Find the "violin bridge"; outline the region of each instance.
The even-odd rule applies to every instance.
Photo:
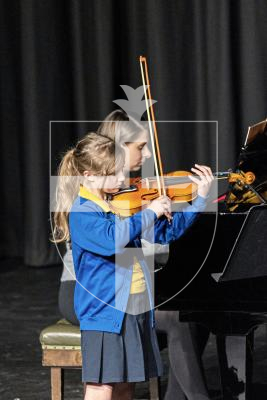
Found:
[[[143,179],[145,180],[146,189],[150,189],[149,179],[147,178]]]

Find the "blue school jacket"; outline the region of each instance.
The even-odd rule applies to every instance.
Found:
[[[158,218],[152,210],[146,209],[128,218],[122,220],[110,211],[105,202],[99,199],[83,188],[75,201],[69,215],[69,222],[76,279],[74,302],[75,311],[80,323],[80,330],[97,330],[109,332],[120,333],[124,317],[131,286],[134,258],[137,256],[145,277],[151,310],[151,323],[153,328],[155,322],[154,317],[151,276],[141,248],[141,237],[153,243],[167,244],[179,238],[192,223],[198,212],[205,208],[205,200],[199,196],[192,205],[187,207],[185,212],[173,213],[173,219],[170,225],[165,217]]]

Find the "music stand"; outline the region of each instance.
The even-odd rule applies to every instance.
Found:
[[[258,205],[251,208],[248,213],[233,247],[222,273],[216,274],[212,274],[212,277],[218,282],[224,282],[243,279],[257,278],[260,277],[267,276],[267,205]]]
[[[230,211],[236,210],[238,208],[239,210],[247,206],[249,207],[253,204],[267,203],[267,165],[266,161],[267,155],[267,119],[252,126],[249,126],[245,142],[241,150],[235,170],[236,173],[245,172],[252,172],[255,177],[252,183],[239,186],[239,184],[230,184],[225,200],[226,206]]]

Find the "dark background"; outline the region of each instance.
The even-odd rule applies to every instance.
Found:
[[[0,12],[0,46],[1,58],[0,77],[1,157],[0,166],[1,182],[0,257],[20,256],[25,264],[35,266],[49,265],[58,261],[57,251],[49,241],[49,120],[101,120],[116,107],[111,101],[126,97],[119,85],[126,84],[135,88],[142,85],[138,61],[139,54],[147,56],[150,75],[152,95],[158,102],[154,107],[157,120],[217,120],[219,129],[219,158],[217,166],[214,157],[214,137],[209,131],[207,124],[181,124],[179,129],[162,128],[159,133],[163,161],[165,170],[182,169],[188,168],[192,162],[207,163],[215,169],[223,170],[234,167],[241,146],[245,139],[247,127],[266,118],[267,44],[267,0],[153,0],[95,0],[42,1],[38,0],[8,1],[2,0]],[[52,169],[59,158],[59,154],[71,145],[83,132],[72,124],[61,123],[53,133]]]

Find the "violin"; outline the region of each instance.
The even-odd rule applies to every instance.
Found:
[[[117,193],[108,195],[108,200],[113,211],[123,217],[128,217],[140,211],[161,195],[158,190],[156,177],[142,178],[130,178],[130,186],[120,189]],[[164,175],[164,182],[166,193],[173,203],[181,203],[193,201],[197,196],[198,185],[193,182],[189,177],[190,175],[195,176],[191,173],[186,171],[175,171]],[[213,174],[215,179],[228,179],[228,183],[235,183],[241,186],[249,185],[255,181],[255,175],[251,172],[245,172],[232,173],[230,170],[225,172],[217,172]]]
[[[160,153],[156,123],[154,114],[153,103],[150,90],[150,85],[146,57],[140,56],[140,66],[146,104],[146,108],[148,119],[149,130],[153,156],[155,165],[156,176],[148,178],[131,178],[129,186],[120,190],[114,194],[109,194],[107,198],[112,209],[115,213],[125,217],[130,216],[140,211],[145,207],[149,205],[151,201],[162,195],[166,195],[175,203],[181,203],[193,201],[197,197],[198,189],[198,185],[192,181],[189,177],[192,173],[185,171],[175,171],[164,175]],[[251,184],[255,180],[255,176],[252,172],[242,173],[232,173],[230,170],[226,172],[216,172],[213,176],[217,179],[228,179],[230,183],[237,183],[241,185]]]

